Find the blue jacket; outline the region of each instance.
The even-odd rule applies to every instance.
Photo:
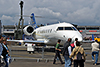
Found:
[[[3,49],[1,42],[0,45],[0,56],[1,56]]]

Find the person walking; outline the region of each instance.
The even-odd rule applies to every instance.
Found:
[[[74,62],[74,66],[72,67],[78,67],[79,64],[81,66],[79,67],[84,67],[84,64],[86,57],[84,50],[81,46],[80,48],[80,42],[77,41],[76,44],[76,46],[73,50],[70,56],[68,57],[72,58],[73,57]],[[81,56],[81,60],[77,59],[79,58],[79,56]],[[78,57],[79,52],[81,55],[79,55]]]
[[[2,55],[4,58],[5,63],[6,63],[5,67],[8,67],[9,63],[9,59],[8,59],[10,55],[8,54],[9,52],[7,45],[7,41],[6,38],[3,38],[3,48]]]
[[[60,53],[61,49],[60,48],[59,49],[61,40],[59,38],[55,48],[55,55],[54,59],[53,64],[55,64],[57,57],[58,57],[61,63],[61,64],[65,64],[64,63],[61,58]]]
[[[76,37],[74,43],[71,44],[71,51],[73,51],[73,50],[76,46],[76,42],[78,41],[78,37],[77,39]]]
[[[0,37],[0,67],[1,65],[1,57],[3,49],[2,44],[2,42],[3,38],[1,34]]]
[[[91,44],[92,48],[92,61],[94,61],[94,54],[95,56],[95,61],[94,65],[97,65],[99,53],[100,48],[99,50],[99,44],[97,40],[94,40],[96,41]]]
[[[69,56],[71,53],[71,47],[70,43],[72,39],[70,38],[68,38],[68,39],[64,45],[63,44],[64,50],[63,51],[63,55],[65,59],[65,67],[71,67],[71,58],[70,60]]]
[[[75,38],[74,46],[76,47],[76,43],[78,40],[78,38]]]

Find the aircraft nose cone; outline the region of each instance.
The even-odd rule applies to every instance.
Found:
[[[78,37],[78,41],[82,41],[83,40],[82,37]]]

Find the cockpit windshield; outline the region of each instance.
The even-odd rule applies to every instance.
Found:
[[[76,31],[78,30],[74,27],[71,27]]]
[[[64,27],[62,28],[66,28],[62,30],[73,30],[72,27]]]
[[[78,30],[74,27],[59,27],[58,26],[57,31],[61,30],[59,31],[64,30],[72,30],[76,31]]]

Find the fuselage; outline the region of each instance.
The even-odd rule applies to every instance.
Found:
[[[62,40],[60,44],[62,45],[69,39],[67,38],[72,38],[72,42],[74,42],[75,38],[78,38],[78,41],[82,41],[82,35],[80,33],[72,24],[63,22],[64,23],[60,23],[46,26],[40,27],[34,30],[36,35],[35,36],[35,37],[38,41],[39,39],[43,40],[47,40],[49,41],[45,44],[49,44],[52,45],[56,44],[58,39],[61,39]]]

